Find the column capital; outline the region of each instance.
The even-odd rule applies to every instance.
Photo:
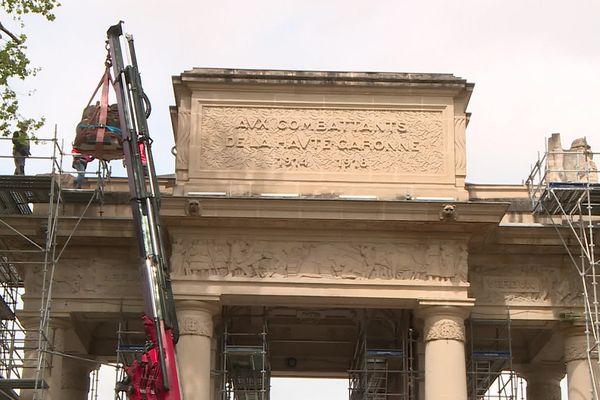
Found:
[[[424,341],[428,342],[436,340],[453,340],[465,343],[465,329],[464,320],[468,317],[470,310],[462,307],[442,305],[432,305],[417,310],[417,317],[424,319]]]
[[[212,337],[214,328],[213,317],[215,315],[220,311],[220,305],[217,303],[190,300],[178,301],[176,307],[179,326],[179,332],[181,336],[187,335]]]

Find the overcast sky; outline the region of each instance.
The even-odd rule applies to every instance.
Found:
[[[35,95],[23,102],[26,113],[47,116],[47,134],[56,123],[60,135],[70,144],[81,112],[103,71],[105,31],[111,25],[124,19],[126,31],[134,35],[144,87],[153,104],[149,130],[159,147],[159,173],[174,172],[174,158],[166,152],[173,144],[168,105],[174,105],[171,76],[196,67],[253,68],[309,70],[421,72],[452,73],[476,84],[469,108],[473,115],[467,131],[467,181],[477,183],[520,183],[527,175],[539,151],[543,151],[546,137],[553,132],[562,132],[564,148],[576,137],[587,136],[595,151],[600,151],[599,123],[595,117],[600,109],[600,43],[597,39],[600,3],[592,1],[489,1],[485,0],[437,1],[353,1],[349,0],[249,1],[85,1],[63,0],[55,22],[49,23],[39,18],[28,18],[26,30],[32,63],[43,70],[21,90],[36,89]]]
[[[105,31],[109,26],[123,19],[127,31],[134,35],[144,87],[153,104],[149,130],[159,148],[158,173],[173,173],[175,160],[167,153],[173,143],[168,107],[174,104],[170,77],[195,67],[251,68],[309,70],[418,72],[452,73],[476,84],[469,107],[472,117],[467,133],[467,181],[475,183],[520,183],[526,176],[539,151],[544,149],[545,138],[554,132],[562,132],[564,148],[576,137],[586,136],[595,151],[600,151],[599,121],[600,101],[600,42],[598,38],[600,3],[592,1],[472,0],[448,1],[319,0],[189,1],[63,0],[55,21],[50,23],[38,18],[28,18],[25,31],[29,38],[29,54],[33,64],[42,68],[38,76],[19,87],[21,92],[36,89],[35,95],[23,102],[23,112],[34,115],[44,115],[49,123],[41,136],[48,136],[56,123],[60,137],[70,144],[81,113],[103,71]],[[2,173],[12,169],[12,163],[5,160],[1,163]],[[5,25],[19,33],[19,28],[3,20]],[[47,148],[34,150],[42,154]]]

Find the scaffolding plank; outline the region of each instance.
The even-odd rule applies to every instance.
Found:
[[[36,389],[36,379],[0,379],[0,390],[7,389]],[[45,380],[37,381],[38,383],[37,388],[42,389],[49,389],[49,386]]]
[[[11,175],[0,175],[0,214],[31,214],[31,210],[28,203],[44,203],[49,201],[49,194],[51,186],[52,176],[48,175],[25,176]]]
[[[564,212],[571,214],[580,203],[584,206],[589,206],[591,215],[600,215],[600,184],[596,183],[592,183],[554,182],[550,182],[541,194],[536,204],[535,211],[539,213],[546,211],[551,214],[560,214]],[[587,197],[583,197],[589,194],[589,204]],[[588,213],[587,208],[583,212]]]
[[[367,349],[367,354],[368,356],[379,357],[386,357],[399,358],[403,357],[403,352],[402,350],[394,349]]]
[[[118,347],[118,352],[129,353],[143,353],[147,348],[145,344],[120,344]]]
[[[260,354],[263,352],[263,348],[260,346],[232,346],[228,345],[227,348],[227,353],[243,354],[244,355]]]
[[[506,351],[473,351],[472,354],[472,358],[474,359],[483,360],[481,359],[490,360],[498,360],[496,359],[504,360],[508,360],[511,356],[510,352]]]

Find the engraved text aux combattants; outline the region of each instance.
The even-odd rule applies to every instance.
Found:
[[[204,106],[202,120],[203,136],[201,152],[207,168],[233,169],[317,171],[368,172],[378,171],[392,173],[417,171],[432,174],[441,173],[445,145],[442,139],[441,112],[370,110],[320,109],[287,109],[252,107],[220,107]]]

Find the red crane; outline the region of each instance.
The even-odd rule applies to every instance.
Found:
[[[176,362],[175,347],[178,337],[178,328],[167,258],[165,253],[159,217],[160,203],[160,193],[152,153],[152,140],[149,134],[147,123],[151,107],[142,87],[141,78],[138,70],[133,37],[123,33],[122,21],[107,30],[107,45],[109,52],[109,62],[112,66],[114,79],[113,86],[116,94],[121,131],[125,164],[127,171],[133,219],[137,235],[140,259],[139,264],[142,279],[145,314],[143,318],[147,342],[145,352],[131,364],[125,367],[126,379],[118,385],[120,390],[124,391],[130,400],[181,400],[181,391]]]

